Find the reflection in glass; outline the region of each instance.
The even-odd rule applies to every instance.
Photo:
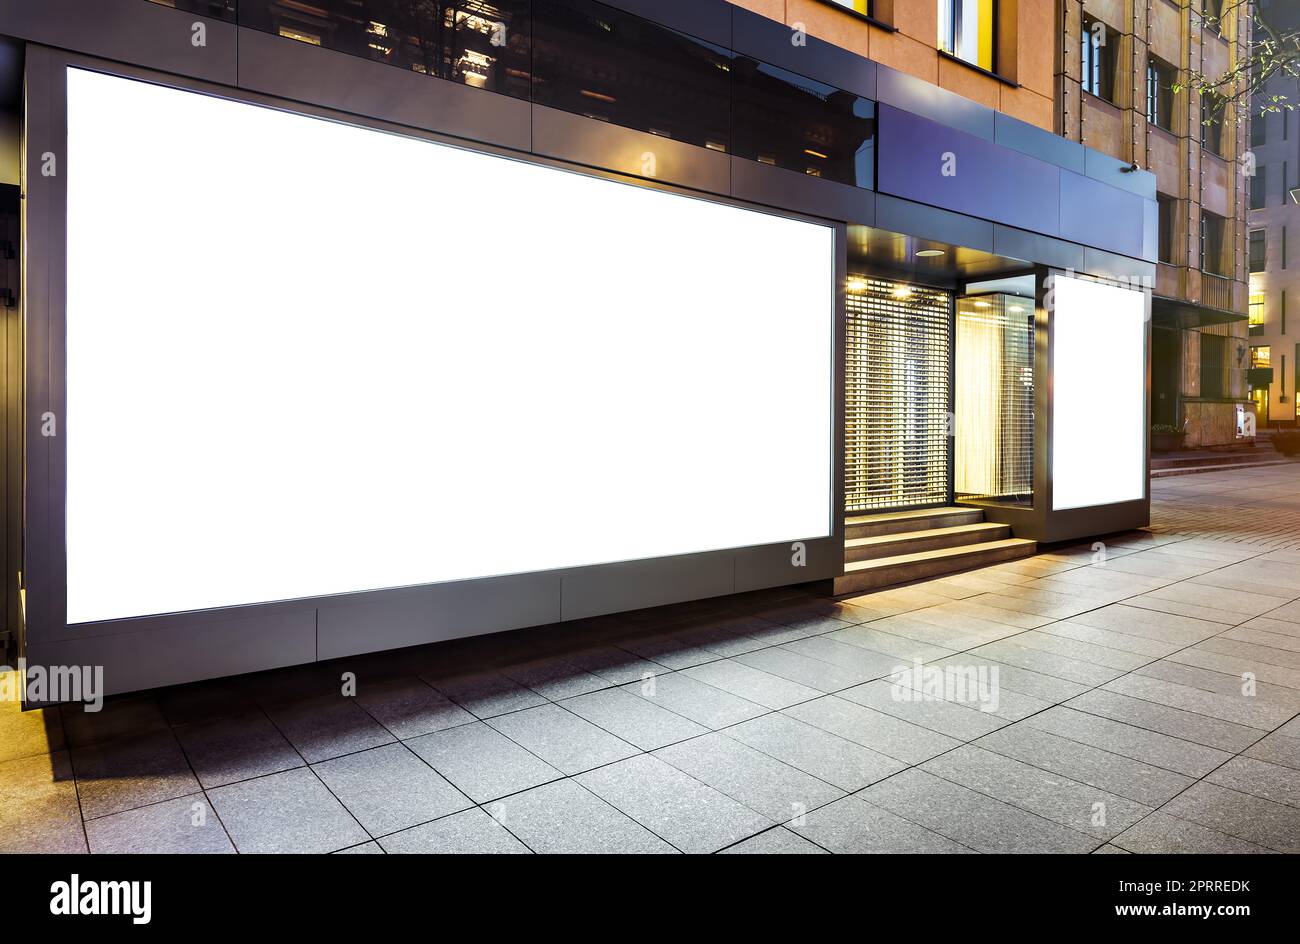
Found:
[[[554,108],[719,151],[729,150],[729,51],[590,0],[534,0],[534,102]]]
[[[284,0],[240,0],[239,25],[413,71],[525,99],[529,97],[531,24],[529,14],[530,0],[333,0],[312,0],[311,4]]]
[[[735,153],[739,156],[817,177],[866,188],[874,186],[875,103],[842,90],[755,60],[737,57],[733,70],[733,110]]]
[[[980,499],[1027,505],[1032,502],[1034,435],[1034,304],[1028,299],[1002,293],[957,299],[954,441],[954,492],[958,499]]]

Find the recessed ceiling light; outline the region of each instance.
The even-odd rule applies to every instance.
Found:
[[[942,256],[945,255],[945,251],[934,249],[927,249],[923,250],[919,250],[914,254],[918,257],[925,257],[925,258]]]
[[[851,279],[846,283],[846,288],[851,292],[864,292],[868,287],[867,281],[860,279]]]

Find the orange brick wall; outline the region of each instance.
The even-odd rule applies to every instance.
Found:
[[[1019,84],[1016,88],[940,55],[937,50],[937,0],[877,0],[880,18],[899,28],[893,33],[874,26],[853,15],[816,0],[731,0],[734,4],[790,26],[801,24],[807,33],[1049,130],[1054,130],[1054,88],[1055,0],[1002,0],[999,5],[1002,18],[999,72]]]

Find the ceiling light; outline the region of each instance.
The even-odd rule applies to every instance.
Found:
[[[945,251],[934,249],[923,249],[925,250],[920,250],[915,253],[916,256],[925,258],[936,257],[945,255]]]
[[[868,284],[865,280],[859,279],[851,279],[846,283],[846,288],[851,292],[862,292],[867,290]]]

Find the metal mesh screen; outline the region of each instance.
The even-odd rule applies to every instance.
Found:
[[[955,489],[957,498],[992,499],[1027,504],[1032,498],[1034,435],[1034,305],[1029,299],[996,294],[956,299]]]
[[[950,397],[950,336],[951,296],[945,291],[861,276],[849,276],[846,311],[845,511],[852,513],[942,503],[949,500],[949,463],[948,416]]]

